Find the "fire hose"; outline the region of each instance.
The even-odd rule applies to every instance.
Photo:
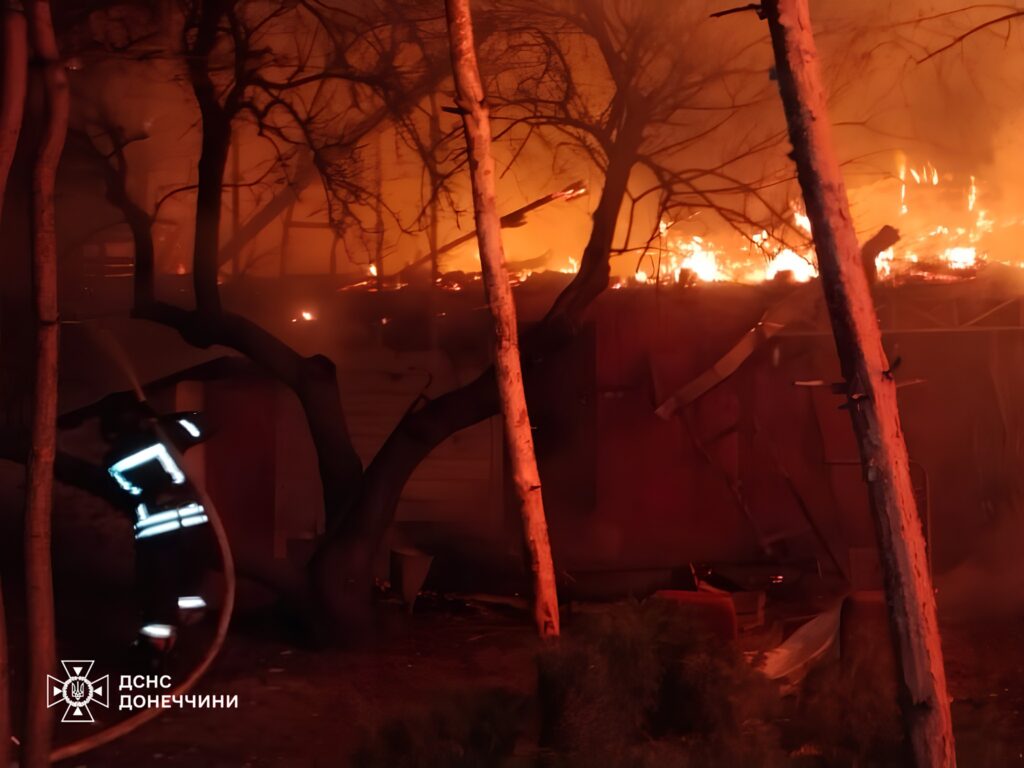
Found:
[[[214,636],[209,647],[200,661],[185,680],[170,691],[170,696],[180,696],[190,691],[208,670],[223,646],[229,627],[233,611],[236,587],[233,556],[223,523],[214,505],[203,487],[195,483],[194,487],[205,509],[220,552],[224,581],[224,593]],[[50,761],[55,762],[76,756],[104,745],[124,736],[156,718],[163,712],[163,708],[149,708],[138,712],[123,720],[99,732],[54,749],[50,756]],[[101,343],[130,378],[133,389],[140,404],[146,405],[146,398],[122,351],[111,336],[105,332],[104,336],[109,343]],[[154,431],[178,464],[183,464],[181,456],[158,422],[154,421]]]

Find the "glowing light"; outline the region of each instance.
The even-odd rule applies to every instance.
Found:
[[[891,247],[878,254],[875,260],[877,275],[883,278],[892,275],[892,265],[894,258],[894,251]]]
[[[991,232],[993,228],[993,221],[987,217],[987,212],[983,209],[979,209],[977,219],[975,225],[976,230],[983,233]]]
[[[150,513],[145,504],[139,504],[136,510],[135,539],[148,538],[173,531],[178,530],[183,527],[190,527],[208,522],[208,518],[202,505],[193,502],[178,508]]]
[[[143,530],[138,532],[135,536],[136,540],[147,538],[180,529],[180,523],[177,521],[169,521],[169,522],[148,526]]]
[[[207,605],[204,599],[200,596],[180,596],[177,601],[179,609],[186,610],[197,610],[205,608]]]
[[[301,318],[306,321],[311,321],[315,319],[315,317],[313,313],[307,310],[303,310],[301,313]]]
[[[188,434],[194,438],[198,438],[202,435],[199,429],[192,421],[184,418],[178,419],[178,424],[188,432]]]
[[[901,242],[877,255],[875,264],[879,278],[922,281],[969,277],[961,273],[993,259],[986,233],[1024,223],[1024,218],[1012,221],[1004,218],[993,221],[994,202],[987,212],[982,210],[977,177],[941,171],[929,160],[918,159],[914,167],[904,152],[896,151],[894,172],[878,186],[853,192],[864,219],[857,222],[865,235],[882,221],[875,215],[887,211],[891,221],[898,213],[891,208],[892,181],[897,179]],[[730,242],[721,228],[709,221],[699,237],[684,231],[692,221],[673,222],[666,217],[655,221],[654,240],[639,269],[629,272],[636,262],[610,275],[609,289],[616,290],[642,286],[725,281],[750,284],[783,277],[805,283],[818,275],[815,253],[809,237],[813,230],[802,200],[795,199],[783,211],[783,220],[764,221],[764,229],[740,232],[743,242]],[[581,264],[572,257],[554,256],[544,268],[568,274],[578,273]],[[447,277],[436,282],[444,290],[459,291],[482,278],[472,273],[458,283]],[[882,190],[885,205],[865,204],[861,196]],[[528,280],[533,271],[525,270],[509,275],[516,284]],[[924,206],[915,201],[915,212],[909,213],[910,197],[921,194]],[[936,194],[921,187],[949,187],[950,194]],[[358,285],[364,290],[371,289],[375,283],[371,278]],[[577,193],[577,184],[560,193],[567,197]],[[380,263],[363,267],[374,275]],[[379,325],[389,325],[390,319],[377,316]],[[1002,238],[990,247],[1004,246]],[[916,184],[919,188],[910,193],[908,186]]]
[[[682,271],[686,270],[699,280],[705,282],[712,282],[727,279],[727,275],[721,270],[718,261],[719,253],[713,248],[706,244],[700,236],[692,236],[689,241],[681,240],[675,241],[672,247],[673,253],[669,263],[672,279],[677,282],[681,279]]]
[[[369,275],[373,277],[378,277],[378,270],[376,264],[371,264],[368,269]]]
[[[974,267],[977,262],[977,253],[975,247],[971,246],[954,246],[947,249],[941,254],[941,258],[948,263],[952,269],[968,269]]]
[[[555,195],[553,196],[565,200],[570,200],[585,194],[587,191],[586,187],[581,184],[577,187],[575,184],[568,187]]]
[[[143,636],[155,639],[167,639],[172,637],[175,633],[175,629],[171,625],[154,623],[144,625],[139,631]]]
[[[185,476],[171,457],[163,444],[156,443],[118,461],[108,468],[108,472],[118,483],[123,489],[136,496],[141,495],[142,489],[126,478],[124,473],[149,462],[156,460],[171,478],[173,483],[179,485],[185,483]]]
[[[906,203],[906,167],[902,160],[901,160],[898,172],[898,176],[900,180],[900,211],[901,215],[905,215],[908,211],[908,207]]]
[[[798,282],[806,282],[817,276],[817,269],[809,260],[789,249],[785,248],[779,251],[768,265],[765,275],[767,280],[775,279],[780,273],[787,272],[791,273],[793,279]]]
[[[809,217],[803,212],[795,209],[793,212],[794,221],[797,227],[806,233],[811,235],[811,223]]]

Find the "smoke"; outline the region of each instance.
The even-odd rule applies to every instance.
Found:
[[[1020,615],[1024,608],[1024,568],[1021,564],[1021,543],[1024,539],[1024,515],[1018,513],[1002,515],[979,540],[971,557],[952,570],[936,577],[937,599],[940,616],[945,619],[962,620],[988,619]]]
[[[811,13],[829,87],[831,117],[853,202],[857,228],[866,236],[887,223],[914,237],[962,212],[969,180],[976,177],[979,204],[998,222],[1015,221],[1024,193],[1015,165],[1021,153],[1021,94],[1024,84],[1024,18],[993,25],[942,51],[960,36],[1007,11],[989,6],[968,6],[961,0],[863,0],[816,0]],[[643,82],[665,81],[652,103],[667,104],[698,82],[703,86],[679,111],[648,130],[645,152],[700,135],[666,162],[676,171],[715,168],[726,175],[695,179],[736,216],[731,224],[689,190],[668,219],[677,222],[676,235],[710,237],[732,249],[742,243],[734,220],[743,219],[743,234],[768,226],[798,198],[781,109],[771,76],[772,60],[766,25],[751,12],[710,20],[710,14],[727,6],[720,0],[677,3],[604,0],[608,19],[651,17],[655,22],[613,28],[645,68]],[[165,56],[90,56],[73,78],[77,124],[89,123],[97,111],[106,112],[130,134],[150,137],[129,146],[128,188],[148,209],[175,189],[162,206],[157,246],[160,269],[188,268],[194,170],[199,148],[196,110],[173,52]],[[505,213],[583,178],[592,196],[535,212],[521,228],[507,232],[510,260],[530,260],[549,254],[548,268],[567,268],[582,252],[604,170],[588,154],[594,147],[567,134],[565,126],[532,130],[530,141],[498,119],[499,204]],[[424,168],[393,126],[380,129],[364,142],[369,151],[385,155],[380,179],[353,179],[379,192],[396,218],[386,220],[382,239],[389,275],[426,252],[426,236],[417,217],[424,207]],[[307,225],[326,221],[329,205],[321,189],[314,185],[303,193],[292,215],[304,227],[286,232],[279,221],[268,227],[246,254],[255,273],[277,274],[280,254],[287,251],[289,272],[323,271],[334,247],[343,266],[364,269],[376,244],[348,235],[339,247],[329,230]],[[562,0],[549,4],[519,4],[519,22],[551,33],[575,79],[570,97],[583,100],[573,118],[598,116],[613,82],[594,43],[577,29],[561,33],[553,26],[557,9],[572,10],[578,2]],[[539,39],[515,38],[487,20],[497,4],[482,15],[481,57],[484,68],[497,68],[520,86],[515,97],[558,100],[562,94]],[[441,134],[455,136],[440,147],[441,170],[452,173],[442,202],[438,236],[442,244],[468,231],[468,195],[455,116],[438,110],[450,102],[450,82],[444,81],[426,95],[410,119],[421,137],[429,138],[425,114],[436,112]],[[240,160],[239,199],[242,221],[264,203],[282,174],[271,174],[269,185],[255,183],[277,158],[263,135],[242,118],[235,127]],[[911,189],[911,220],[899,221],[900,165],[918,169],[927,163],[940,172],[939,192]],[[657,195],[649,194],[638,204],[630,246],[642,245],[659,223]],[[126,24],[121,13],[116,20],[96,15],[87,42],[103,41]],[[475,251],[470,245],[450,255],[446,268],[475,269]],[[660,182],[642,167],[636,169],[632,193],[639,195]],[[338,166],[344,179],[378,171],[355,162]],[[988,246],[1007,261],[1013,236],[1004,233]],[[293,36],[269,36],[267,44],[291,56]],[[163,24],[166,38],[175,38],[170,18],[137,20],[136,25]],[[91,238],[87,220],[68,241]],[[733,100],[739,106],[728,120],[718,107]],[[372,223],[376,216],[354,203],[355,212]],[[643,33],[642,46],[627,35]],[[443,57],[442,42],[429,51]]]

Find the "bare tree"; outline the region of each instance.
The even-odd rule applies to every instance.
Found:
[[[325,17],[317,4],[269,6],[256,10],[245,4],[197,2],[187,8],[181,51],[188,82],[197,104],[202,141],[196,195],[196,233],[193,257],[195,309],[187,309],[159,299],[154,283],[153,213],[128,193],[127,147],[145,135],[132,135],[100,110],[86,130],[90,138],[87,151],[100,159],[109,200],[123,212],[135,242],[135,297],[133,316],[174,327],[187,342],[199,347],[225,345],[248,357],[294,392],[303,407],[318,458],[327,521],[330,525],[347,515],[362,484],[362,466],[348,436],[334,363],[324,355],[304,356],[253,321],[221,306],[218,276],[226,257],[219,245],[219,223],[225,166],[234,121],[251,120],[285,163],[293,156],[311,157],[328,194],[332,221],[352,223],[359,207],[380,199],[366,192],[359,174],[361,143],[385,121],[400,119],[436,86],[445,71],[427,56],[399,65],[396,58],[408,55],[408,26],[416,6],[366,3],[361,16],[356,9]],[[267,31],[287,15],[301,13],[329,42],[320,58],[275,49]],[[261,214],[251,232],[256,233],[267,217]]]
[[[735,229],[744,240],[765,228],[771,230],[790,227],[784,183],[791,175],[786,167],[766,169],[785,135],[774,121],[763,119],[770,94],[757,41],[738,37],[727,42],[710,33],[704,3],[682,5],[659,0],[639,4],[625,0],[560,0],[542,5],[514,0],[496,2],[497,23],[506,31],[490,86],[500,136],[522,148],[539,141],[595,169],[618,189],[623,167],[631,168],[634,183],[623,191],[626,217],[617,251],[641,250],[657,237],[661,221],[679,221],[699,216]]]
[[[540,635],[545,638],[559,636],[559,620],[557,594],[540,481],[522,378],[515,305],[505,263],[500,217],[497,210],[494,160],[491,151],[491,131],[488,109],[477,63],[469,0],[447,0],[447,11],[452,61],[457,97],[468,148],[477,236],[488,304],[494,321],[496,375],[515,492],[520,508],[533,571],[535,618]]]
[[[847,396],[876,522],[892,628],[903,673],[904,713],[917,765],[921,768],[950,768],[956,764],[951,717],[934,597],[922,528],[915,502],[906,446],[898,412],[895,383],[883,348],[880,330],[852,221],[844,183],[833,147],[823,84],[806,0],[766,0],[761,6],[771,32],[781,94],[791,138],[798,175],[812,229],[822,283],[847,390]]]
[[[1009,25],[1017,19],[1024,16],[1024,10],[1016,9],[1007,6],[1007,11],[994,17],[973,25],[967,30],[954,35],[948,42],[923,54],[917,61],[921,63],[940,55],[962,44],[970,38],[982,32],[1004,24]],[[960,12],[966,12],[975,8],[983,8],[987,6],[967,6]],[[994,10],[1000,6],[992,6]]]
[[[315,4],[253,6],[226,2],[188,5],[181,51],[204,133],[196,218],[204,220],[194,251],[195,310],[160,301],[152,288],[153,250],[145,206],[127,196],[125,155],[117,151],[131,132],[103,129],[93,133],[113,172],[107,175],[109,197],[124,210],[136,241],[136,316],[169,325],[195,346],[226,345],[251,359],[298,394],[318,456],[328,530],[310,563],[311,596],[339,618],[364,603],[372,588],[372,564],[407,479],[429,452],[453,433],[501,412],[495,370],[489,369],[464,386],[436,398],[417,398],[365,469],[348,440],[333,362],[320,355],[304,357],[251,320],[221,307],[216,268],[226,260],[213,222],[224,185],[224,161],[232,135],[223,122],[252,120],[287,160],[308,152],[327,189],[332,221],[357,220],[360,207],[372,212],[375,200],[361,177],[361,141],[385,121],[398,125],[425,155],[447,152],[428,169],[432,191],[466,161],[444,146],[447,133],[429,122],[438,110],[420,106],[446,77],[436,51],[444,29],[431,5],[409,0],[408,5],[388,2],[322,20]],[[729,199],[761,195],[760,189],[738,182],[725,157],[710,170],[684,162],[697,156],[700,141],[758,95],[739,90],[713,102],[700,84],[710,89],[723,65],[733,64],[727,78],[740,83],[747,70],[735,62],[711,62],[698,51],[666,68],[648,68],[655,50],[676,52],[679,39],[658,25],[666,5],[563,0],[549,7],[503,0],[485,13],[477,43],[495,50],[527,47],[537,52],[518,69],[520,89],[492,74],[503,126],[500,139],[515,146],[525,138],[563,139],[579,157],[590,157],[599,177],[593,221],[577,273],[542,321],[521,340],[522,366],[527,388],[540,360],[557,353],[574,338],[592,301],[608,287],[612,253],[649,242],[650,234],[634,232],[633,214],[645,198],[658,200],[654,210],[675,211],[687,201],[705,210],[717,197],[728,222]],[[291,13],[307,13],[330,42],[330,55],[316,59],[276,50],[266,32]],[[574,96],[587,78],[561,64],[582,41],[603,62],[598,86],[582,102]],[[750,157],[780,138],[752,134],[738,139],[737,159]],[[409,131],[403,121],[412,113],[428,115]],[[623,229],[619,214],[628,199],[630,215]],[[684,33],[684,19],[670,28]],[[651,187],[637,191],[640,177]],[[739,207],[735,216],[753,218]],[[661,195],[663,186],[680,192]],[[503,66],[496,55],[491,70]],[[677,85],[685,72],[686,88]]]
[[[390,114],[379,98],[373,110],[360,109],[360,100],[372,100],[373,89],[391,91],[409,87],[417,93],[436,77],[432,73],[399,71],[390,58],[397,54],[387,49],[362,69],[346,59],[354,54],[341,46],[359,47],[352,39],[382,20],[378,15],[360,22],[357,32],[342,30],[339,24],[320,17],[315,5],[299,4],[313,22],[332,34],[325,61],[313,62],[271,49],[263,37],[283,15],[296,12],[286,5],[271,7],[259,15],[239,3],[196,3],[190,6],[184,30],[183,55],[192,92],[198,106],[202,139],[196,195],[193,267],[195,310],[186,310],[157,299],[153,287],[153,250],[149,229],[153,217],[126,193],[125,133],[107,124],[96,138],[109,158],[108,195],[125,213],[136,242],[136,301],[133,315],[177,328],[188,342],[204,348],[217,343],[235,349],[262,366],[296,393],[305,411],[318,457],[328,519],[343,513],[350,490],[358,485],[362,467],[349,439],[340,400],[334,364],[323,355],[304,357],[254,322],[222,308],[218,283],[219,269],[225,259],[219,245],[224,173],[234,120],[255,119],[263,136],[283,155],[296,151],[313,152],[315,163],[330,191],[337,218],[357,200],[367,200],[355,180],[344,173],[352,171],[358,144]],[[340,84],[360,91],[359,99],[349,94],[353,119],[340,126],[338,114],[316,104],[323,91]],[[282,80],[271,80],[268,71],[289,72]],[[341,156],[348,160],[346,167],[338,167]]]
[[[679,211],[686,201],[704,210],[717,204],[727,222],[752,219],[741,209],[730,209],[730,196],[759,195],[759,189],[736,180],[727,165],[686,166],[684,147],[692,150],[743,104],[759,98],[741,90],[717,103],[700,101],[701,83],[710,84],[723,74],[718,62],[708,63],[695,51],[690,60],[678,54],[685,24],[674,4],[570,0],[541,4],[504,0],[488,7],[478,26],[494,32],[479,44],[487,54],[493,123],[502,126],[495,138],[518,145],[530,139],[574,152],[597,169],[600,180],[590,232],[582,253],[579,270],[543,318],[521,339],[522,366],[527,388],[542,359],[556,354],[574,339],[592,302],[609,287],[612,254],[649,241],[651,233],[635,234],[630,224],[638,202],[659,192],[660,178],[650,192],[631,190],[638,177],[656,167],[671,188],[698,191],[687,196],[665,195],[654,210]],[[341,596],[331,585],[346,585],[346,592],[368,592],[370,563],[391,521],[405,482],[428,453],[452,434],[501,412],[495,371],[492,367],[461,387],[433,399],[423,399],[404,415],[366,468],[347,520],[330,526],[312,562],[313,579],[328,602]],[[781,141],[783,134],[750,135],[735,158],[748,157]],[[568,53],[584,45],[594,56],[584,61],[571,61]],[[673,63],[652,70],[646,65],[662,53]],[[620,212],[628,201],[630,215],[625,227],[620,227]],[[737,78],[746,70],[736,62],[728,76]],[[591,95],[584,100],[580,95],[584,83],[590,83]],[[680,79],[686,77],[688,85],[679,91]],[[700,178],[708,181],[706,190],[698,186]],[[680,118],[691,110],[692,121]]]
[[[53,722],[47,707],[47,676],[54,668],[56,651],[51,560],[51,521],[54,461],[56,450],[57,383],[59,320],[57,302],[57,247],[54,196],[57,168],[63,149],[69,116],[69,98],[67,78],[57,45],[48,0],[31,0],[26,8],[34,55],[40,66],[44,86],[45,122],[33,173],[32,248],[37,353],[30,451],[27,466],[26,520],[25,527],[26,591],[29,662],[27,668],[27,696],[22,764],[30,768],[49,766]]]

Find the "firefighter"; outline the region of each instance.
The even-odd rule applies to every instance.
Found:
[[[138,646],[151,652],[157,665],[174,646],[180,626],[200,619],[207,603],[202,594],[203,577],[212,559],[212,537],[209,529],[207,511],[178,461],[180,454],[205,439],[201,414],[190,412],[159,416],[145,403],[120,401],[101,413],[101,432],[112,447],[104,460],[107,471],[125,493],[126,505],[132,516],[135,544],[136,588],[141,608]]]

